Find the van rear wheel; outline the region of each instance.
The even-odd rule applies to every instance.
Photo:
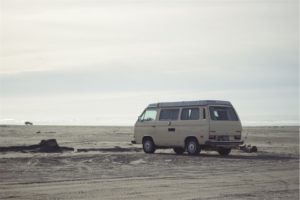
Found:
[[[197,140],[193,138],[189,139],[188,139],[186,143],[186,148],[189,155],[198,155],[200,152],[201,151],[200,146]]]
[[[183,154],[185,151],[185,149],[181,147],[174,147],[173,149],[176,154]]]
[[[155,151],[155,145],[152,139],[150,138],[145,138],[143,141],[143,149],[145,153],[154,153]]]
[[[231,150],[231,148],[220,148],[219,147],[218,152],[221,156],[226,156],[230,154]]]

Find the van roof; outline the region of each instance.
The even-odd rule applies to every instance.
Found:
[[[148,108],[155,108],[172,107],[181,107],[194,106],[198,106],[215,105],[219,105],[232,106],[232,105],[229,101],[213,100],[200,100],[196,101],[189,101],[171,102],[163,102],[153,103],[148,105]]]

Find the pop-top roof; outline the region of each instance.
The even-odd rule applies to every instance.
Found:
[[[214,105],[221,105],[232,106],[232,105],[229,101],[211,100],[200,100],[196,101],[190,101],[172,102],[162,102],[149,104],[148,108],[154,108],[171,107],[179,107],[196,106]]]

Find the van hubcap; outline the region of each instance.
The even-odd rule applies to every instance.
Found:
[[[146,141],[144,146],[147,151],[150,151],[152,147],[152,145],[150,141]]]
[[[191,141],[188,145],[188,151],[192,153],[194,153],[196,150],[196,144],[192,142]]]

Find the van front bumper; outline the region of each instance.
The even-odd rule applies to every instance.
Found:
[[[243,144],[245,142],[243,141],[207,141],[206,140],[205,145],[216,147],[236,147]]]

